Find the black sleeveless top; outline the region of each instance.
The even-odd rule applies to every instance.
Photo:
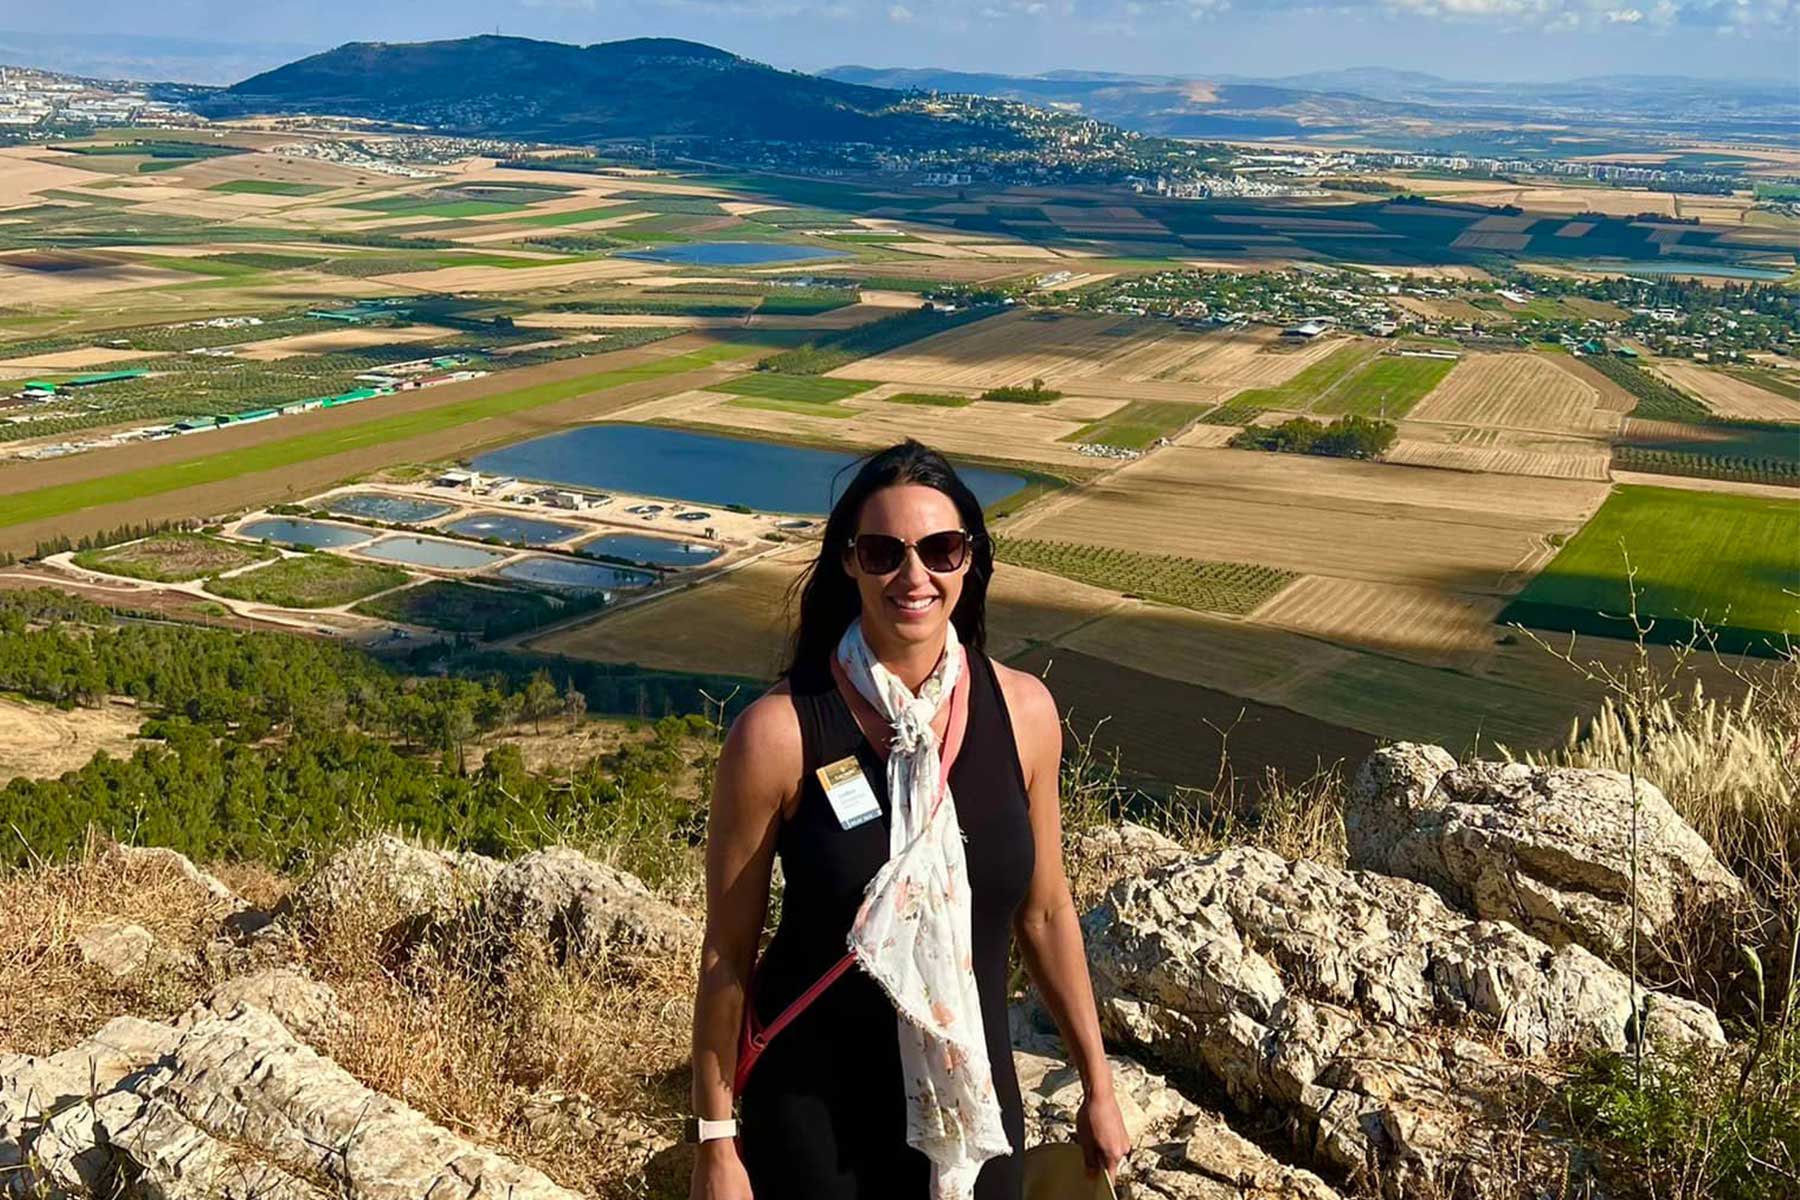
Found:
[[[905,1143],[905,1110],[895,1011],[874,980],[853,966],[769,1044],[753,1070],[741,1103],[741,1149],[755,1195],[773,1200],[925,1200],[929,1194],[929,1160]],[[844,955],[849,930],[867,884],[888,857],[890,808],[884,760],[868,741],[828,672],[821,679],[789,679],[806,755],[804,781],[796,811],[780,826],[777,848],[784,884],[779,925],[758,967],[750,1002],[766,1024]],[[1012,725],[991,660],[971,652],[966,733],[949,778],[965,840],[971,892],[973,960],[990,1062],[1013,1155],[988,1162],[977,1185],[977,1200],[1017,1200],[1024,1121],[1010,1047],[1006,1002],[1013,916],[1027,891],[1035,860],[1027,794]],[[855,754],[881,806],[882,818],[844,831],[814,774],[815,768]]]

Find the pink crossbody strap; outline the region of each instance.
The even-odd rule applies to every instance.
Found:
[[[755,1062],[777,1034],[799,1016],[840,977],[856,963],[855,953],[847,953],[765,1026],[757,1019],[751,998],[754,994],[754,981],[759,963],[752,969],[750,985],[746,992],[733,1085],[733,1096],[741,1096]],[[940,803],[946,792],[950,769],[961,750],[967,725],[967,700],[969,673],[965,659],[965,669],[960,672],[949,701],[949,719],[940,766],[939,788],[936,802]],[[856,702],[861,700],[834,658],[832,665],[837,684],[854,712]]]

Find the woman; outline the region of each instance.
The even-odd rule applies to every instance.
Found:
[[[1129,1147],[1102,1046],[1078,923],[1062,868],[1059,802],[1061,728],[1052,697],[1037,678],[993,663],[983,652],[986,590],[994,565],[979,502],[940,455],[911,440],[869,457],[833,509],[801,595],[792,661],[782,681],[736,719],[721,753],[708,835],[708,917],[695,1015],[693,1098],[699,1135],[692,1200],[1019,1200],[1023,1120],[1005,1013],[1012,935],[1085,1084],[1077,1130],[1090,1171],[1113,1171]],[[741,1124],[730,1125],[744,1006],[765,1027],[811,988],[817,992],[757,1057],[741,1095]],[[777,856],[785,879],[780,926],[751,978]]]

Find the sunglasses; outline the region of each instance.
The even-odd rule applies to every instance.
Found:
[[[957,571],[965,565],[974,536],[962,528],[932,533],[912,543],[889,534],[867,533],[852,536],[846,548],[854,551],[859,568],[867,575],[884,575],[897,571],[903,565],[908,547],[916,549],[922,564],[930,573],[939,574]]]

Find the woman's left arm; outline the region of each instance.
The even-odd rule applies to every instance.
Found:
[[[1114,1093],[1111,1071],[1105,1055],[1080,927],[1063,864],[1060,795],[1062,729],[1053,698],[1042,682],[1030,674],[997,666],[1014,728],[1030,803],[1030,821],[1035,843],[1035,864],[1028,892],[1014,919],[1014,931],[1029,973],[1056,1024],[1083,1082],[1084,1100],[1076,1123],[1089,1170],[1113,1173],[1131,1146]]]

